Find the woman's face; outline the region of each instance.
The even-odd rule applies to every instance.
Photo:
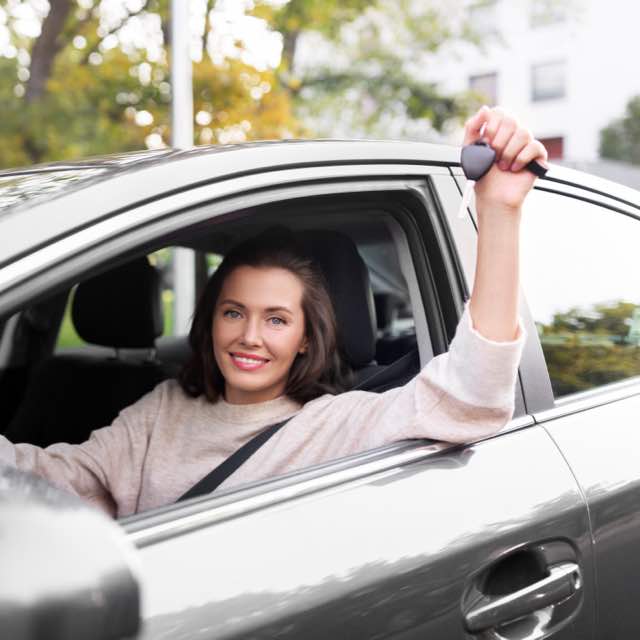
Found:
[[[224,281],[213,315],[212,332],[214,356],[225,381],[225,399],[232,404],[246,404],[266,401],[276,398],[284,393],[290,369],[296,356],[307,348],[304,330],[305,321],[302,307],[303,285],[297,276],[283,268],[241,266],[233,270]]]

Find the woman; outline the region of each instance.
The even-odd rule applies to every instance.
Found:
[[[81,445],[57,444],[44,449],[26,444],[13,445],[0,437],[0,461],[32,471],[96,504],[112,515],[123,516],[173,502],[232,453],[270,425],[288,419],[286,425],[220,486],[227,488],[407,438],[431,438],[454,442],[467,442],[498,431],[512,416],[515,379],[524,337],[517,318],[518,276],[518,237],[522,203],[536,177],[522,169],[531,159],[546,160],[544,147],[502,110],[483,108],[466,123],[465,144],[482,137],[495,149],[498,163],[475,186],[479,228],[477,265],[473,292],[448,353],[436,357],[407,385],[379,394],[357,391],[341,393],[345,373],[336,352],[335,323],[329,298],[314,265],[301,252],[263,237],[231,252],[209,282],[196,311],[190,339],[196,353],[178,381],[166,381],[119,415],[112,425],[96,431]]]

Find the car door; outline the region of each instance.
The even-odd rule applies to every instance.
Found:
[[[523,380],[527,403],[539,424],[551,435],[570,465],[588,502],[592,529],[597,590],[597,637],[611,639],[639,637],[640,615],[637,610],[640,565],[640,433],[637,420],[640,415],[640,284],[638,279],[637,248],[640,241],[640,200],[636,192],[583,176],[583,185],[571,174],[534,194],[527,204],[523,234],[523,276],[528,304],[540,334],[540,356]]]
[[[245,488],[127,519],[122,524],[139,550],[145,626],[142,638],[301,638],[590,638],[594,622],[594,579],[588,514],[580,489],[553,439],[521,409],[504,433],[473,445],[452,447],[428,442],[400,443]],[[462,300],[460,276],[467,287],[472,275],[475,231],[470,219],[460,220],[455,216],[461,195],[449,173],[436,168],[406,187],[422,201],[422,215],[435,225],[452,303]]]

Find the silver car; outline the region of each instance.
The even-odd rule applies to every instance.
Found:
[[[640,192],[554,165],[526,200],[521,241],[523,273],[520,312],[527,334],[511,423],[498,435],[463,447],[416,439],[365,452],[308,469],[113,521],[39,480],[6,467],[0,471],[0,628],[5,638],[243,638],[494,639],[628,639],[640,637],[640,349]],[[304,141],[141,153],[0,173],[0,429],[10,440],[46,446],[57,441],[80,442],[161,380],[176,373],[189,353],[183,327],[175,327],[151,344],[113,345],[108,338],[114,327],[144,324],[164,304],[167,319],[176,300],[192,300],[226,251],[238,241],[275,223],[319,237],[346,237],[368,267],[366,276],[357,281],[368,307],[355,298],[335,304],[343,333],[370,333],[367,356],[351,361],[359,387],[377,391],[405,383],[435,355],[447,350],[472,282],[476,247],[475,211],[458,212],[464,181],[457,148],[405,142]],[[123,303],[119,295],[130,264],[143,258],[158,272],[157,287]],[[81,291],[91,285],[112,301],[107,318],[80,306]],[[187,256],[189,277],[176,277],[168,266],[173,255]],[[331,261],[333,248],[329,241],[323,250]]]

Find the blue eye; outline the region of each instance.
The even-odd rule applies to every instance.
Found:
[[[287,323],[282,318],[276,317],[272,317],[268,319],[270,323],[276,326],[283,325]]]
[[[223,312],[223,316],[228,318],[235,319],[239,318],[241,314],[237,311],[232,309],[228,309]]]

